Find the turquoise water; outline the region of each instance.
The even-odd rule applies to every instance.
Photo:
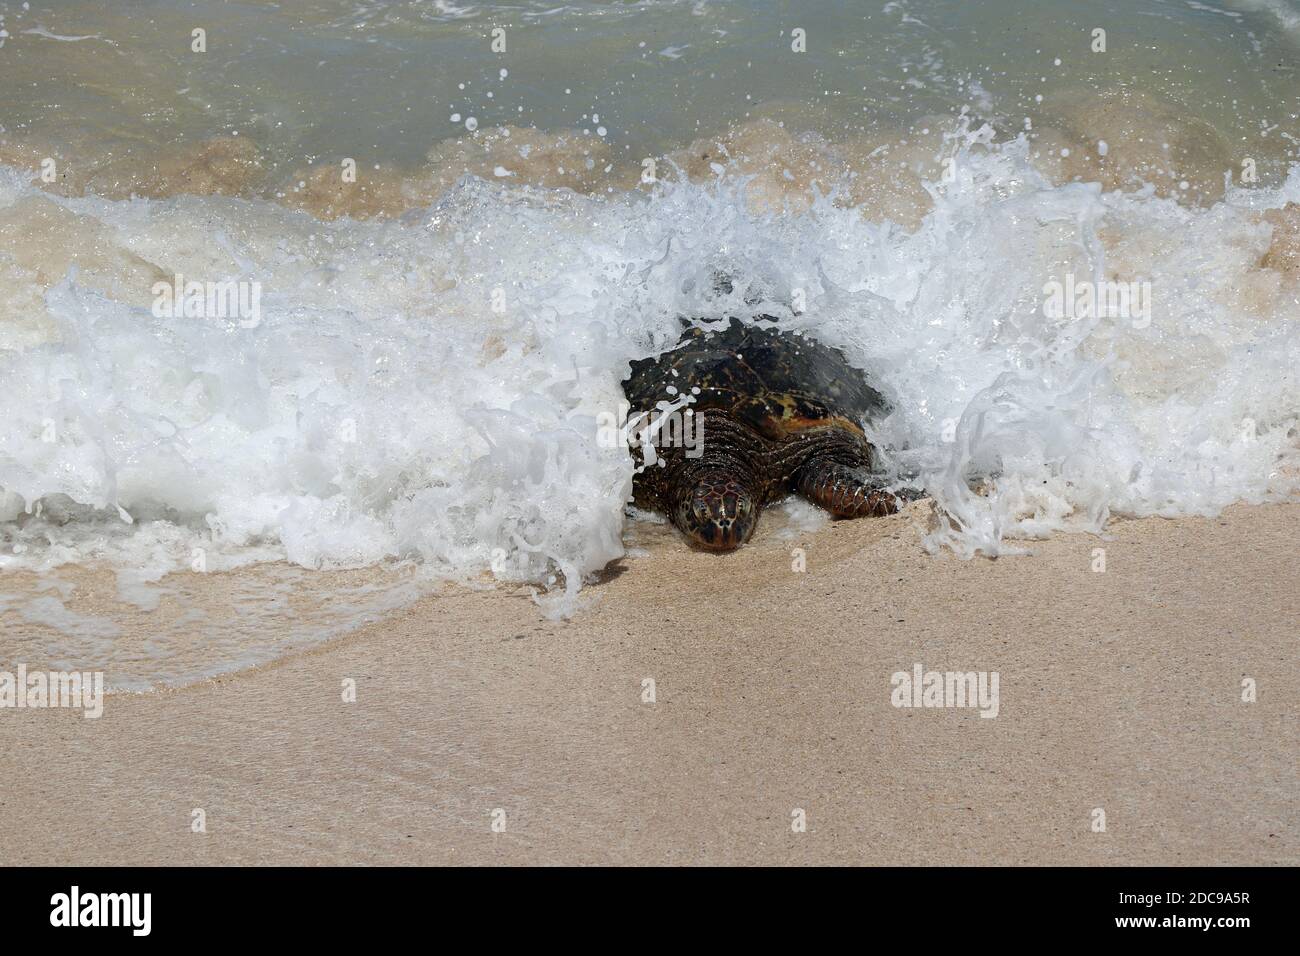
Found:
[[[339,0],[272,2],[19,3],[0,4],[8,34],[0,59],[0,120],[8,139],[72,151],[71,164],[104,165],[109,153],[146,163],[184,143],[237,134],[258,147],[267,173],[237,190],[283,186],[305,162],[353,157],[363,166],[419,167],[432,144],[463,134],[471,116],[482,130],[499,124],[576,132],[605,140],[616,163],[635,165],[751,117],[771,114],[798,131],[817,130],[833,139],[894,134],[921,116],[953,114],[964,106],[1014,132],[1029,120],[1050,127],[1090,108],[1087,94],[1137,94],[1206,125],[1237,151],[1257,155],[1267,175],[1277,178],[1298,146],[1300,7],[1293,0],[1190,2],[1186,0],[900,0],[866,3],[711,2],[652,0],[631,3],[533,2],[488,4]],[[192,52],[191,30],[206,30],[207,53]],[[1093,29],[1106,30],[1106,52],[1094,52]],[[504,30],[504,52],[493,52],[493,29]],[[804,53],[792,50],[795,29],[805,31]]]

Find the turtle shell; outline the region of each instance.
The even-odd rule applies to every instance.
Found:
[[[882,395],[865,383],[864,374],[850,365],[841,352],[809,337],[782,330],[746,325],[733,318],[724,330],[689,328],[676,348],[657,357],[631,362],[631,376],[623,383],[627,400],[634,411],[652,412],[661,401],[670,401],[697,388],[696,400],[691,406],[696,412],[720,409],[772,441],[782,441],[805,429],[837,424],[861,432],[861,421],[880,416],[889,409]]]

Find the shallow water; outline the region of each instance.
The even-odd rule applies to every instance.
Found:
[[[680,317],[765,313],[841,348],[892,401],[894,413],[871,427],[894,474],[916,475],[939,509],[929,548],[1002,555],[1057,529],[1102,531],[1109,514],[1213,514],[1234,501],[1281,500],[1300,486],[1300,6],[1287,2],[891,2],[873,5],[680,2],[472,5],[354,2],[137,4],[130,16],[87,3],[0,3],[0,489],[0,568],[54,574],[69,561],[116,568],[122,600],[146,613],[173,570],[224,573],[271,560],[319,571],[410,564],[395,580],[306,614],[285,602],[285,582],[239,591],[247,635],[280,630],[250,652],[218,617],[162,627],[145,661],[121,662],[122,687],[191,680],[276,655],[405,600],[441,577],[540,584],[547,613],[571,613],[583,581],[621,554],[633,465],[625,449],[599,441],[599,418],[618,409],[629,362],[672,346]],[[78,611],[57,586],[37,592],[0,581],[0,660],[76,662],[77,640],[111,663],[122,620]],[[237,282],[252,310],[159,309],[157,287],[183,282]],[[1052,309],[1051,284],[1134,283],[1131,309]],[[181,632],[212,635],[213,656],[199,661],[180,652]],[[206,53],[191,52],[194,28],[205,29]]]

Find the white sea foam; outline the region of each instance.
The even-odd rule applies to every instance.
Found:
[[[147,607],[149,582],[202,556],[208,571],[279,558],[308,568],[346,568],[407,559],[440,576],[538,582],[552,589],[553,613],[570,611],[583,580],[619,556],[633,467],[626,452],[597,442],[597,414],[617,410],[629,362],[672,346],[682,317],[765,312],[843,349],[896,407],[874,430],[892,469],[917,476],[943,516],[928,545],[967,555],[1004,553],[1010,540],[1067,528],[1100,531],[1109,514],[1212,514],[1233,501],[1278,499],[1297,489],[1300,335],[1295,282],[1259,266],[1271,237],[1258,212],[1300,200],[1300,170],[1279,190],[1234,191],[1210,208],[1189,208],[1147,192],[1106,194],[1082,182],[1053,187],[1030,164],[1025,143],[991,146],[987,129],[961,139],[954,182],[929,186],[935,206],[913,233],[822,198],[806,211],[757,212],[729,172],[710,183],[663,183],[654,192],[586,196],[469,178],[433,207],[397,220],[323,222],[265,201],[206,197],[122,201],[60,198],[37,191],[10,169],[0,182],[0,282],[16,306],[0,312],[0,567],[44,568],[97,558],[135,569],[122,593]],[[1065,275],[1150,281],[1154,304],[1148,328],[1116,319],[1046,318],[1043,285]],[[173,276],[261,282],[261,324],[153,315],[149,285]],[[715,291],[719,271],[734,279],[730,295]]]
[[[1226,5],[1242,10],[1261,13],[1271,18],[1294,39],[1300,39],[1300,5],[1293,0],[1222,0]]]

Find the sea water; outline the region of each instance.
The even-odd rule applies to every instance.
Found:
[[[599,440],[601,419],[620,408],[629,363],[673,346],[681,320],[765,315],[841,349],[893,405],[870,430],[894,479],[930,495],[937,515],[924,547],[965,557],[1023,551],[1025,540],[1064,530],[1102,532],[1111,515],[1214,515],[1230,503],[1286,500],[1300,484],[1300,5],[1286,0],[801,3],[676,1],[474,4],[340,0],[294,3],[0,3],[0,571],[0,658],[50,664],[110,660],[117,688],[181,682],[279,655],[389,610],[441,579],[527,583],[549,614],[573,614],[592,575],[622,555],[634,466],[626,448]],[[74,609],[68,566],[111,570],[116,604],[142,615],[155,640],[122,660],[120,621]],[[231,575],[235,612],[198,609],[193,573]],[[293,590],[304,574],[354,574],[309,611],[293,604]],[[178,653],[181,641],[223,643],[217,657]],[[248,566],[270,563],[275,574],[241,578]]]

